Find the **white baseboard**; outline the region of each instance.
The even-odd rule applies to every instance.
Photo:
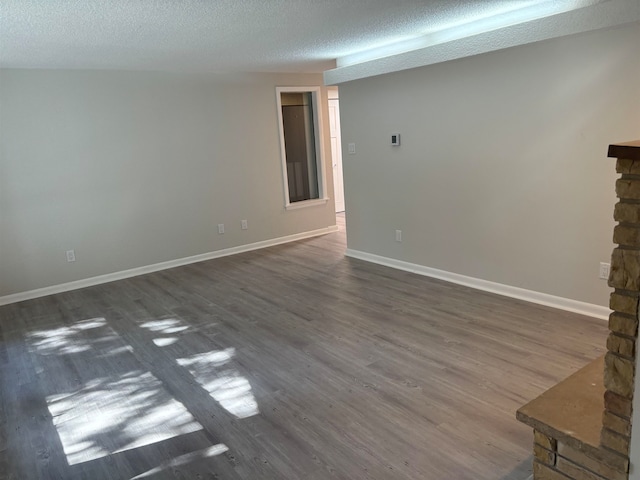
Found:
[[[601,319],[608,319],[611,310],[606,307],[529,290],[471,277],[394,259],[347,248],[346,256],[386,266],[405,271],[439,279],[480,290],[555,308]]]
[[[41,297],[101,284],[128,278],[185,265],[273,246],[331,233],[339,231],[336,225],[305,232],[220,250],[145,266],[88,278],[56,285],[0,297],[0,306]]]

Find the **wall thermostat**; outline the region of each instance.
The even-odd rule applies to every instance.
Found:
[[[391,145],[394,146],[399,146],[400,144],[400,134],[398,133],[393,133],[395,134],[391,134]]]

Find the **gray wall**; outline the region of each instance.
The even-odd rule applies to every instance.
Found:
[[[640,377],[638,377],[638,365],[636,365],[635,387],[632,411],[632,433],[630,449],[630,471],[629,480],[640,480],[640,421],[638,420],[640,413]],[[638,362],[638,358],[636,354],[636,362]],[[635,422],[633,421],[635,417]]]
[[[340,92],[348,245],[351,249],[597,305],[607,305],[610,288],[598,276],[599,262],[611,259],[615,172],[614,161],[606,158],[607,144],[640,138],[640,28],[636,25],[567,37],[435,65],[341,84]],[[401,132],[402,147],[390,147],[390,133]],[[403,230],[403,243],[395,243],[394,230]],[[348,143],[356,143],[356,155],[348,155],[346,150]]]
[[[7,295],[81,279],[335,225],[332,204],[285,212],[278,133],[275,86],[321,85],[321,75],[254,75],[205,77],[152,73],[83,71],[2,70],[0,80],[0,296]],[[77,262],[67,264],[64,251],[75,248]],[[330,158],[326,158],[329,194],[332,197]],[[217,223],[226,223],[226,233],[218,236]],[[248,219],[249,231],[240,230],[240,219]],[[323,115],[328,133],[328,114]],[[330,153],[328,140],[324,151]]]

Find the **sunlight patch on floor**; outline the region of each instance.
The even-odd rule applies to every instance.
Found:
[[[155,345],[159,347],[163,347],[171,345],[175,343],[179,340],[177,337],[163,337],[159,338],[155,338],[152,340]]]
[[[181,325],[182,321],[175,319],[162,319],[160,320],[156,320],[143,323],[140,326],[151,331],[156,332],[160,332],[164,334],[173,334],[185,331],[190,327],[186,325]]]
[[[145,369],[138,368],[139,363],[131,353],[132,349],[103,318],[93,318],[67,326],[41,330],[29,335],[29,347],[43,359],[38,368],[39,372],[46,375],[47,369],[76,368],[76,382],[66,385],[51,385],[46,401],[69,465],[82,463],[198,431],[204,429],[182,403],[175,399],[163,386],[161,380]],[[188,370],[197,382],[226,410],[237,418],[245,418],[260,413],[249,382],[233,367],[234,347],[176,359],[177,364]],[[154,334],[153,343],[157,346],[167,346],[177,342],[181,334],[185,333],[191,328],[175,318],[144,322],[140,326]],[[208,449],[179,457],[157,467],[161,469],[169,468],[176,462],[185,462],[220,454],[228,449],[223,444]],[[152,475],[155,469],[142,475]]]
[[[108,327],[105,318],[94,318],[77,322],[73,325],[34,332],[29,334],[31,345],[36,349],[38,354],[43,355],[51,355],[72,354],[85,352],[93,349],[96,344],[105,343],[117,338],[117,334],[110,328],[106,334],[92,339],[91,344],[78,342],[77,338],[82,336],[85,331],[92,329]]]
[[[155,338],[152,340],[155,345],[159,347],[163,347],[171,345],[179,341],[179,339],[176,335],[187,331],[190,327],[183,324],[180,320],[171,318],[172,319],[165,319],[150,321],[141,324],[140,326],[159,335],[171,335],[169,336]]]
[[[47,404],[70,465],[89,461],[115,453],[162,441],[177,436],[201,430],[202,426],[198,423],[182,404],[169,395],[157,378],[148,372],[134,371],[114,379],[109,377],[92,380],[78,391],[47,397]]]
[[[161,465],[134,477],[130,480],[136,480],[149,477],[162,472],[166,470],[174,468],[202,459],[210,458],[224,453],[229,450],[227,446],[223,444],[218,444],[202,450],[185,454],[162,463]]]
[[[259,413],[258,405],[251,388],[250,382],[236,370],[227,365],[235,354],[235,348],[226,348],[228,349],[195,355],[187,358],[177,359],[178,364],[187,369],[199,384],[203,386],[216,401],[231,414],[239,418],[246,418]]]
[[[65,385],[50,384],[46,400],[47,404],[69,464],[73,465],[201,430],[201,426],[183,405],[169,394],[160,380],[151,373],[137,367],[138,363],[132,354],[133,348],[123,340],[104,318],[93,318],[64,326],[39,330],[28,335],[29,348],[42,359],[35,364],[37,372],[45,378],[48,370],[69,369],[73,374],[74,380]],[[187,329],[173,320],[164,320],[146,325],[150,329],[181,331]]]

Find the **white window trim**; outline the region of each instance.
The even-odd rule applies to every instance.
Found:
[[[293,210],[303,208],[317,206],[326,204],[330,198],[320,198],[318,199],[313,199],[290,203],[285,205],[285,210]]]
[[[324,145],[325,137],[321,99],[321,88],[317,86],[299,86],[295,87],[276,87],[276,95],[278,123],[282,169],[282,174],[285,203],[283,207],[287,210],[292,210],[326,204],[329,200],[326,187],[325,160],[325,152]],[[287,177],[286,153],[284,137],[282,112],[281,93],[285,92],[311,92],[314,105],[314,132],[316,140],[316,163],[319,164],[318,183],[319,198],[294,202],[290,202],[290,198]]]

